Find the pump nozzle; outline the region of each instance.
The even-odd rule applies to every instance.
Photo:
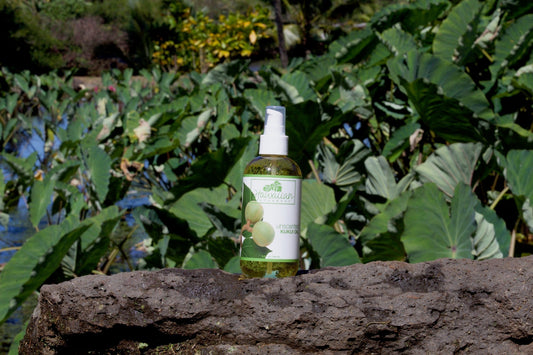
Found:
[[[267,106],[266,110],[264,134],[260,136],[260,140],[259,155],[287,155],[288,151],[288,138],[285,134],[285,107],[281,106]]]

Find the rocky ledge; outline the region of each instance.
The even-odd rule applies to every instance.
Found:
[[[196,270],[164,269],[159,271],[123,273],[111,276],[84,276],[65,283],[42,286],[39,302],[20,347],[20,354],[122,353],[127,354],[224,354],[228,353],[249,354],[387,354],[394,353],[417,354],[522,354],[533,353],[533,257],[480,261],[444,259],[425,263],[380,262],[325,269],[284,279],[262,279],[240,280],[238,276],[218,270]]]

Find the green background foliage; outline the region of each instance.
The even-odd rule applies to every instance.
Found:
[[[133,69],[105,71],[97,88],[74,90],[71,74],[1,71],[0,124],[1,163],[13,178],[2,177],[2,224],[21,199],[27,201],[35,233],[5,266],[0,275],[0,320],[4,321],[43,282],[55,282],[93,272],[108,273],[118,253],[127,259],[127,249],[110,237],[123,216],[131,216],[146,236],[147,251],[142,263],[131,265],[133,269],[214,267],[238,273],[241,185],[243,167],[257,154],[258,135],[262,131],[265,105],[286,106],[290,156],[298,162],[304,175],[302,191],[301,268],[306,269],[382,260],[423,261],[445,257],[481,260],[495,257],[518,256],[530,253],[533,228],[533,152],[532,148],[533,40],[532,6],[525,2],[463,0],[459,3],[445,0],[421,0],[384,7],[373,15],[364,29],[356,29],[330,43],[322,54],[293,59],[286,69],[270,63],[252,71],[249,60],[226,60],[204,73],[194,71],[184,74],[155,68],[141,69],[136,77]],[[42,137],[45,152],[21,158],[15,148],[33,133]],[[148,193],[150,202],[127,209],[116,207],[129,193],[141,190]]]

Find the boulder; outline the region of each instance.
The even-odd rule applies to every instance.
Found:
[[[215,269],[141,271],[117,274],[112,276],[84,276],[59,284],[42,286],[38,304],[20,346],[20,354],[122,353],[127,354],[269,354],[388,354],[392,353],[425,354],[477,353],[482,354],[533,354],[533,256],[482,261],[444,259],[414,264],[399,262],[376,262],[318,270],[283,279],[251,279],[239,280],[239,276]]]

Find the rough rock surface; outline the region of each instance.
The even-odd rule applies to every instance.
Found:
[[[61,284],[42,287],[40,299],[20,348],[22,354],[75,354],[79,353],[170,354],[176,353],[223,354],[313,354],[387,354],[394,353],[417,354],[533,354],[533,256],[484,261],[456,260],[445,259],[424,263],[378,262],[326,269],[285,279],[263,279],[239,280],[238,276],[215,270],[195,270],[165,269],[160,271],[123,273],[112,276],[85,276]]]

